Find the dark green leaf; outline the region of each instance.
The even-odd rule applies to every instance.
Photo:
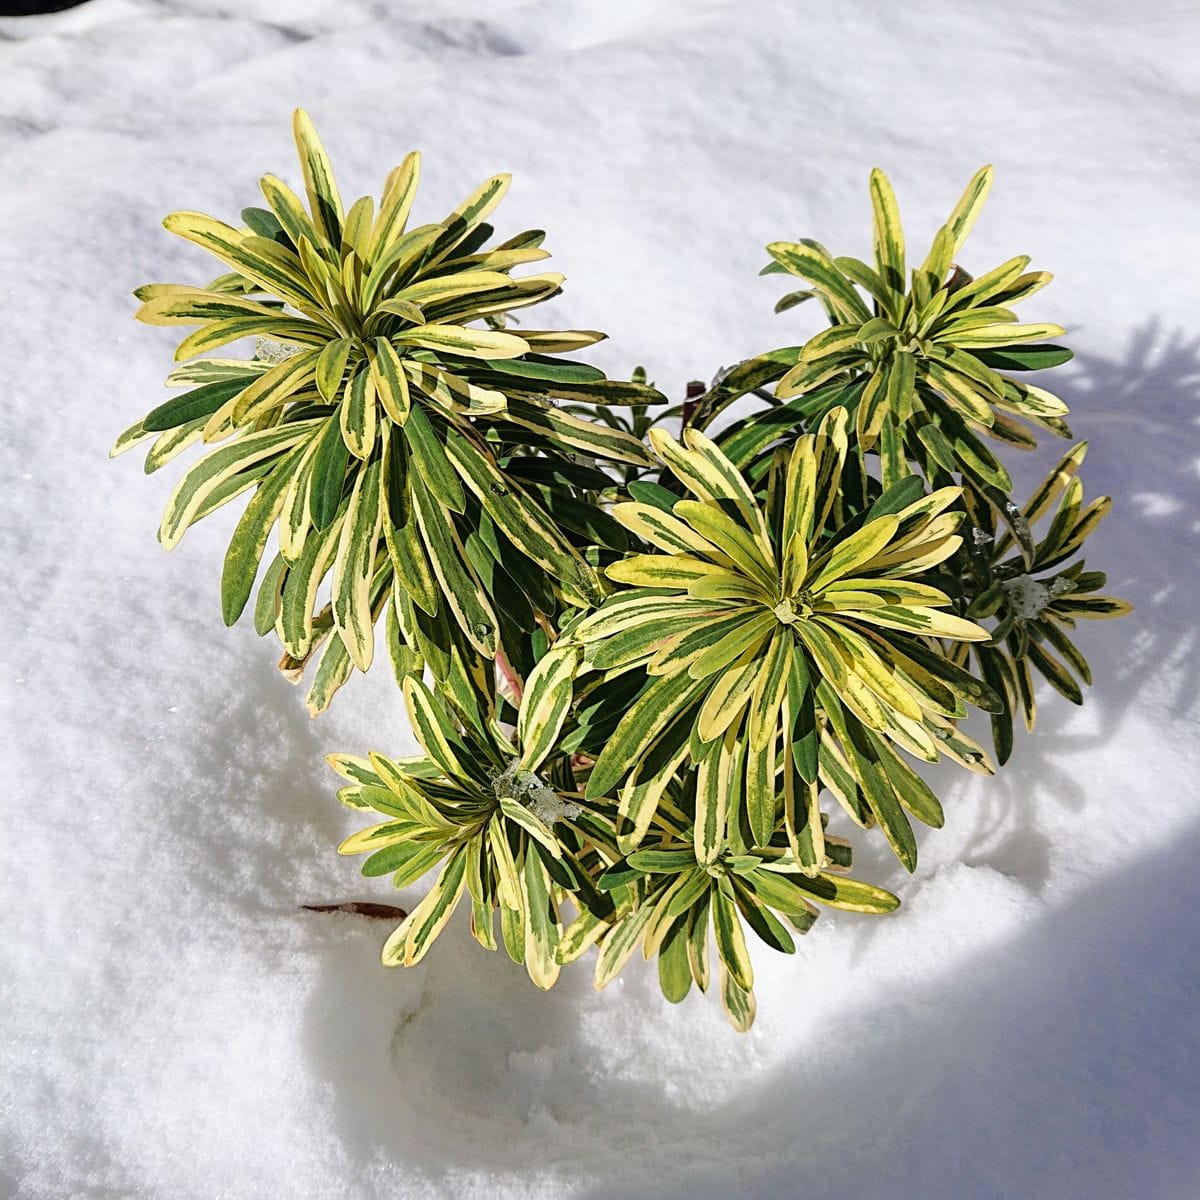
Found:
[[[970,352],[984,364],[996,370],[1010,370],[1027,371],[1049,369],[1071,360],[1075,356],[1068,348],[1051,344],[1031,344],[997,349],[975,350]]]
[[[314,455],[309,506],[313,523],[319,531],[325,530],[332,521],[341,502],[345,484],[349,452],[341,435],[339,424],[336,418],[330,418],[322,432],[320,443]]]
[[[143,420],[142,425],[145,430],[155,432],[164,432],[190,421],[209,416],[260,376],[256,373],[248,373],[236,378],[207,384],[174,397],[153,409]]]

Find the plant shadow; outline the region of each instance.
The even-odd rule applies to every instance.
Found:
[[[960,964],[957,973],[926,981],[920,974],[893,991],[881,1012],[875,1004],[842,1013],[825,1036],[836,1037],[853,1060],[809,1068],[803,1046],[772,1064],[764,1077],[723,1105],[702,1113],[663,1111],[635,1145],[625,1141],[607,1176],[579,1194],[589,1200],[738,1196],[870,1197],[922,1196],[929,1200],[996,1200],[1016,1196],[1053,1196],[1057,1200],[1121,1200],[1132,1195],[1188,1200],[1200,1179],[1200,1150],[1192,1135],[1200,1037],[1193,1018],[1200,930],[1191,913],[1200,896],[1194,849],[1200,828],[1195,824],[1149,858],[1097,884],[1032,927]],[[686,1161],[669,1155],[672,1144],[688,1146]]]
[[[1200,637],[1194,617],[1200,577],[1200,337],[1181,330],[1165,331],[1156,317],[1131,331],[1125,353],[1117,358],[1082,352],[1066,369],[1030,377],[1064,398],[1075,434],[1090,441],[1090,453],[1080,473],[1087,500],[1107,493],[1117,501],[1087,545],[1089,568],[1108,572],[1105,592],[1133,601],[1135,612],[1117,622],[1080,621],[1073,637],[1091,664],[1095,681],[1078,709],[1043,682],[1038,688],[1038,717],[1033,733],[1018,722],[1013,756],[994,778],[979,778],[950,763],[915,766],[944,801],[948,826],[939,832],[916,826],[921,860],[916,876],[952,859],[997,870],[1037,895],[1044,893],[1056,857],[1049,826],[1062,814],[1085,808],[1088,757],[1120,735],[1131,713],[1148,706],[1182,728],[1195,719],[1200,688]],[[856,867],[867,877],[903,892],[913,884],[874,831],[855,840]],[[1069,444],[1053,438],[1028,455],[1008,457],[1020,497],[1036,485]],[[887,930],[876,922],[862,924],[854,934],[862,951]],[[974,713],[966,728],[987,748],[991,743],[987,718]]]
[[[1054,827],[1088,805],[1078,768],[1099,748],[1131,733],[1130,715],[1144,704],[1182,725],[1196,696],[1197,483],[1200,478],[1200,343],[1151,323],[1135,332],[1121,360],[1081,354],[1065,380],[1049,380],[1094,446],[1083,473],[1088,494],[1112,493],[1119,502],[1094,539],[1088,565],[1109,568],[1109,592],[1133,600],[1137,611],[1119,624],[1082,627],[1080,640],[1097,677],[1082,711],[1044,691],[1038,725],[996,779],[980,780],[941,766],[929,776],[947,802],[948,830],[921,836],[923,863],[990,870],[1012,881],[1040,911],[1018,934],[897,997],[907,1022],[864,1003],[840,1021],[855,1068],[809,1067],[802,1043],[778,1055],[754,1033],[741,1040],[708,1035],[717,1002],[688,1000],[678,1018],[662,1003],[662,1028],[630,1029],[635,1013],[654,1012],[652,974],[637,967],[599,998],[590,991],[586,964],[568,971],[551,994],[536,993],[520,968],[473,945],[460,913],[420,969],[390,973],[377,966],[381,932],[345,916],[313,929],[316,970],[306,1016],[306,1040],[314,1069],[330,1089],[343,1150],[364,1169],[423,1172],[433,1184],[467,1172],[532,1181],[588,1197],[793,1194],[800,1171],[808,1194],[961,1196],[1052,1194],[1065,1200],[1143,1193],[1182,1200],[1200,1165],[1184,1135],[1198,1044],[1187,1006],[1195,991],[1194,826],[1187,837],[1061,905],[1046,899],[1057,862],[1070,850],[1055,844]],[[689,1028],[708,1047],[729,1046],[717,1099],[684,1094],[670,1082],[671,1064],[688,1059]],[[841,917],[816,928],[848,949],[843,969],[869,979],[886,922]],[[905,890],[906,878],[882,848],[858,840],[855,872]],[[1033,484],[1063,447],[1046,445],[1017,469],[1026,489]],[[683,1143],[695,1157],[683,1163],[658,1148]],[[910,1179],[890,1178],[886,1165],[901,1154]],[[1076,1081],[1109,1089],[1095,1098],[1077,1093]],[[1170,961],[1156,953],[1153,943],[1177,947]],[[903,1141],[922,1142],[923,1151],[900,1151]],[[288,786],[307,786],[304,767]]]
[[[181,701],[188,711],[189,735],[185,751],[178,740],[152,730],[145,733],[153,784],[163,793],[173,832],[195,849],[177,865],[182,884],[205,900],[251,919],[269,941],[275,930],[285,942],[291,933],[284,922],[297,916],[302,905],[371,898],[372,887],[333,852],[355,821],[334,797],[341,781],[323,760],[334,746],[362,751],[347,735],[370,725],[393,753],[410,754],[416,745],[404,723],[403,706],[385,669],[370,677],[354,675],[342,694],[343,707],[316,720],[309,717],[302,698],[309,679],[294,688],[275,669],[276,646],[239,627],[219,650],[210,671],[219,678],[238,680],[236,687],[211,687],[204,678]],[[297,918],[318,927],[332,918],[327,914],[304,914]],[[182,752],[192,761],[181,769],[173,756]],[[223,864],[220,872],[210,870],[214,861]]]

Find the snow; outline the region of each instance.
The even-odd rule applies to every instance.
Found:
[[[10,579],[0,794],[0,1194],[16,1197],[327,1198],[1009,1197],[1185,1199],[1200,1194],[1198,988],[1197,503],[1200,480],[1200,222],[1195,8],[1190,2],[813,4],[742,0],[455,0],[430,7],[368,0],[97,0],[53,17],[0,20],[0,254],[5,304],[0,543]],[[382,669],[353,683],[315,724],[248,626],[222,628],[216,584],[233,513],[208,519],[168,558],[153,537],[175,470],[143,480],[136,456],[106,461],[112,437],[160,397],[173,337],[132,324],[130,289],[146,280],[204,280],[209,264],[157,225],[173,207],[236,214],[267,169],[295,179],[288,120],[297,103],[312,111],[348,194],[374,190],[407,149],[426,153],[419,210],[436,218],[494,170],[514,171],[505,228],[545,227],[568,291],[556,306],[560,324],[608,329],[594,361],[619,374],[641,362],[665,390],[816,329],[806,309],[772,317],[779,281],[757,277],[766,241],[812,235],[848,254],[867,248],[869,167],[889,170],[914,246],[927,241],[976,166],[994,161],[998,184],[963,257],[970,269],[1024,252],[1059,276],[1022,319],[1066,321],[1077,356],[1061,389],[1090,448],[1085,491],[1117,498],[1088,559],[1138,611],[1080,636],[1098,679],[1082,711],[1046,694],[1038,729],[995,781],[937,772],[948,826],[923,838],[917,875],[907,879],[877,845],[858,849],[859,872],[899,891],[904,907],[886,920],[826,912],[793,959],[757,953],[759,1020],[748,1036],[730,1032],[713,1000],[667,1006],[650,971],[634,969],[599,995],[582,965],[542,996],[512,964],[475,946],[462,913],[419,969],[385,972],[377,958],[387,927],[360,917],[299,912],[301,903],[393,897],[333,849],[358,822],[335,803],[326,751],[413,753],[398,696]],[[1049,445],[1017,473],[1031,485],[1062,447]]]
[[[515,760],[502,770],[495,769],[492,778],[493,792],[498,801],[511,800],[526,807],[545,825],[552,827],[560,820],[567,820],[579,815],[581,810],[579,805],[564,799],[558,792],[548,785],[533,771],[521,769]]]

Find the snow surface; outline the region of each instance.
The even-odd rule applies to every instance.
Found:
[[[8,581],[0,864],[0,1193],[17,1197],[540,1197],[1191,1198],[1200,1195],[1196,643],[1200,357],[1200,82],[1195,2],[818,4],[703,0],[472,0],[409,6],[374,0],[95,0],[54,17],[0,20],[0,266],[4,278],[1,543]],[[494,170],[515,172],[503,227],[544,226],[568,283],[558,320],[611,331],[594,360],[617,373],[642,362],[665,389],[813,330],[807,311],[772,317],[779,281],[756,277],[767,240],[809,235],[857,255],[868,246],[867,170],[890,171],[914,245],[926,242],[977,165],[996,162],[998,185],[963,258],[975,269],[1025,251],[1060,279],[1026,307],[1027,319],[1065,319],[1079,356],[1063,387],[1078,436],[1092,439],[1084,486],[1118,499],[1089,556],[1138,612],[1081,634],[1099,679],[1083,711],[1048,695],[1039,729],[995,782],[940,771],[949,824],[922,840],[919,870],[909,879],[875,846],[858,851],[861,873],[899,890],[904,907],[887,920],[826,912],[793,959],[758,953],[760,1018],[749,1036],[734,1035],[711,999],[667,1006],[646,969],[595,995],[583,966],[543,996],[508,961],[477,949],[461,914],[420,969],[388,973],[377,962],[386,927],[359,917],[299,913],[302,902],[393,898],[332,849],[357,821],[334,802],[327,750],[408,752],[413,744],[385,670],[357,680],[316,724],[248,627],[222,628],[216,584],[233,513],[207,520],[168,558],[153,536],[175,469],[143,480],[136,454],[109,464],[111,438],[161,397],[173,337],[132,324],[130,288],[148,280],[204,280],[213,268],[157,224],[174,207],[235,215],[267,169],[296,178],[287,121],[297,103],[312,111],[349,195],[371,190],[410,147],[426,152],[420,212],[434,219]],[[1061,446],[1022,466],[1030,483]]]

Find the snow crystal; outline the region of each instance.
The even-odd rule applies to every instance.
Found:
[[[492,780],[494,794],[499,799],[510,799],[528,809],[546,825],[552,827],[557,821],[571,819],[580,813],[579,805],[564,798],[553,788],[543,782],[535,772],[522,768],[514,761],[505,768],[494,773]]]
[[[1060,576],[1047,583],[1035,579],[1028,575],[1021,575],[1003,582],[1001,586],[1018,619],[1031,620],[1041,616],[1055,597],[1071,591],[1074,585],[1070,579]]]
[[[255,343],[255,349],[254,358],[263,361],[273,364],[277,364],[297,355],[301,352],[301,347],[262,336],[257,336]]]
[[[1050,603],[1051,595],[1049,586],[1027,575],[1022,575],[1012,579],[1004,581],[1002,586],[1006,596],[1018,619],[1033,619],[1039,617]]]
[[[1012,501],[1007,501],[1005,507],[1014,531],[1022,538],[1030,538],[1031,531],[1029,522],[1016,503]]]

